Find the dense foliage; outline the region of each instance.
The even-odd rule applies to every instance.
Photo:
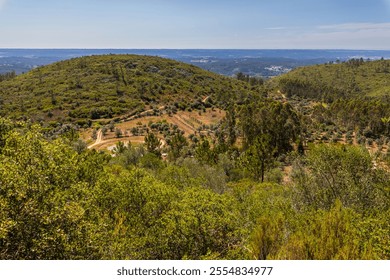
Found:
[[[236,162],[220,154],[215,165],[203,164],[193,158],[181,158],[170,163],[164,162],[155,154],[140,147],[122,145],[114,157],[91,150],[77,150],[67,136],[49,140],[45,139],[39,126],[26,123],[14,123],[1,118],[0,187],[0,259],[254,259],[386,259],[390,258],[389,195],[389,173],[372,168],[370,155],[362,149],[325,145],[311,150],[307,157],[297,158],[297,167],[292,188],[270,182],[259,183],[242,175],[240,180],[233,172]]]
[[[299,107],[308,107],[305,112],[316,127],[319,124],[333,124],[347,131],[354,131],[363,135],[364,130],[370,131],[368,138],[379,139],[381,136],[390,137],[389,130],[390,104],[389,93],[390,86],[389,82],[390,66],[390,61],[386,60],[372,61],[365,61],[362,59],[353,59],[346,62],[298,68],[283,76],[276,78],[274,82],[279,90],[287,96],[300,100]],[[309,107],[302,100],[310,100],[317,103]]]
[[[276,79],[279,83],[281,90],[289,95],[296,95],[308,98],[322,99],[327,102],[340,98],[361,97],[369,96],[374,97],[389,97],[389,83],[388,76],[390,72],[390,61],[386,60],[370,61],[365,61],[362,59],[353,59],[346,62],[304,67],[298,68]]]
[[[387,61],[371,63],[356,59],[348,63],[297,70],[279,80],[280,89],[290,97],[277,100],[265,97],[269,84],[243,74],[237,75],[240,81],[211,74],[190,66],[159,58],[112,55],[74,59],[40,68],[19,77],[7,76],[1,83],[1,113],[12,118],[0,118],[0,259],[390,259],[390,156],[389,152],[390,112],[386,97],[355,90],[348,91],[340,82],[329,83],[334,69],[353,75],[360,81],[360,74],[370,74],[370,67],[378,67],[378,78],[387,68]],[[138,124],[129,130],[133,136],[143,138],[144,144],[127,143],[125,133],[114,117],[124,114],[131,118],[133,113],[145,109],[153,111],[160,106],[171,108],[164,114],[181,119],[179,110],[196,110],[199,117],[208,109],[211,113],[224,109],[220,122],[208,126],[193,117],[192,121],[202,125],[190,135],[155,115],[147,124],[135,120]],[[95,128],[90,130],[94,140],[109,133],[118,141],[111,151],[97,151],[80,139],[78,123],[89,125],[97,118],[109,119],[94,122]],[[304,76],[306,71],[318,73],[318,80]],[[56,120],[57,125],[48,128],[46,121]]]

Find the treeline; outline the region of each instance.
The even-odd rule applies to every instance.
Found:
[[[244,81],[248,83],[252,86],[259,85],[263,85],[264,83],[264,82],[263,78],[259,77],[250,76],[250,75],[242,73],[243,72],[239,72],[236,74],[236,78],[241,81]]]
[[[390,102],[383,102],[375,100],[353,99],[351,100],[337,100],[330,105],[327,113],[330,119],[335,123],[341,124],[349,130],[357,130],[362,134],[366,134],[365,136],[373,138],[378,138],[382,135],[390,138],[390,125],[389,121],[390,115]]]
[[[326,106],[319,104],[310,109],[309,113],[311,121],[318,124],[333,124],[338,126],[347,131],[353,131],[366,137],[374,139],[378,139],[382,137],[390,137],[389,116],[390,118],[390,103],[369,99],[338,99]]]
[[[343,98],[347,97],[352,93],[351,89],[344,89],[338,88],[332,85],[328,85],[317,81],[311,81],[303,80],[296,78],[289,78],[285,77],[287,78],[280,79],[279,84],[280,89],[287,97],[291,97],[296,96],[303,98],[308,98],[328,102],[332,102],[336,98]]]
[[[0,119],[0,259],[386,259],[390,258],[389,195],[389,173],[379,168],[373,168],[372,159],[367,151],[359,147],[322,145],[311,148],[306,156],[298,156],[294,152],[289,156],[294,163],[293,184],[287,187],[278,183],[268,170],[262,184],[243,168],[247,162],[234,156],[237,151],[249,160],[253,157],[245,156],[252,145],[271,145],[273,151],[281,153],[285,148],[268,140],[273,134],[266,133],[247,142],[249,147],[245,150],[232,147],[223,151],[219,150],[215,159],[209,162],[204,151],[216,152],[218,145],[207,145],[205,138],[196,148],[195,157],[188,156],[180,136],[170,144],[177,145],[178,153],[172,152],[174,158],[164,162],[156,152],[156,141],[150,135],[146,147],[118,144],[113,157],[104,153],[87,150],[70,131],[53,140],[45,139],[41,126]]]
[[[0,82],[8,80],[10,80],[16,77],[16,72],[14,71],[10,72],[4,73],[0,73]]]

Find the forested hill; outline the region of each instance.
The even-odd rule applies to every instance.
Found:
[[[275,93],[282,94],[291,101],[296,100],[295,107],[304,112],[313,130],[308,139],[313,138],[312,135],[316,133],[327,133],[327,126],[333,126],[346,131],[350,134],[363,135],[369,139],[374,138],[388,137],[390,129],[390,60],[366,61],[359,59],[353,59],[342,63],[335,63],[299,68],[271,81],[273,84]],[[359,137],[359,143],[366,140]]]
[[[215,74],[190,65],[167,59],[157,57],[130,55],[99,55],[72,59],[37,68],[27,73],[14,78],[6,79],[0,83],[1,115],[14,118],[25,116],[37,120],[69,122],[81,122],[93,119],[111,118],[126,114],[133,114],[145,110],[166,106],[182,109],[199,106],[206,97],[208,102],[217,106],[233,96],[237,96],[237,92],[244,94],[250,90],[247,83]]]
[[[390,60],[366,61],[362,59],[353,59],[346,62],[304,67],[298,68],[276,79],[282,92],[290,96],[294,95],[306,98],[311,98],[323,100],[329,102],[339,98],[374,97],[389,97],[390,93]]]

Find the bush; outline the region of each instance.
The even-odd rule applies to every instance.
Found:
[[[279,184],[282,183],[283,179],[283,173],[280,168],[274,168],[267,172],[266,172],[265,176],[265,180],[266,182],[270,182]]]
[[[311,148],[304,162],[298,161],[299,165],[295,165],[295,171],[292,176],[297,197],[297,203],[302,206],[329,210],[338,198],[345,207],[350,207],[358,211],[365,211],[369,209],[386,209],[390,206],[388,198],[385,195],[386,178],[380,170],[373,169],[372,159],[369,153],[366,149],[359,147],[340,145],[329,145],[323,144],[314,146]]]
[[[121,138],[123,134],[121,129],[119,128],[115,128],[115,134],[116,138]]]

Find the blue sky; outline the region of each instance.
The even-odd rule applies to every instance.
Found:
[[[261,49],[390,49],[390,0],[239,0],[76,0],[0,0],[0,48],[226,48]]]

